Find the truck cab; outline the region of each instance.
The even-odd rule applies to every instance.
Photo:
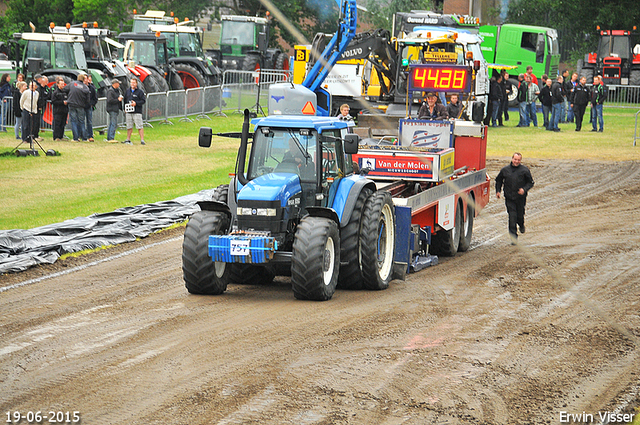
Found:
[[[552,78],[558,75],[560,56],[557,31],[551,28],[514,24],[504,24],[502,25],[484,25],[479,28],[479,34],[483,37],[482,50],[485,57],[490,63],[504,64],[518,67],[510,73],[515,74],[526,73],[526,67],[530,65],[533,67],[533,73],[538,77],[545,74]]]

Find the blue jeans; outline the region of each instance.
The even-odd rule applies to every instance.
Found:
[[[568,103],[567,121],[568,122],[573,122],[574,120],[574,111],[572,107]]]
[[[561,103],[560,122],[562,123],[566,122],[567,106],[567,101],[565,97],[565,100]]]
[[[532,123],[533,121],[533,125],[537,127],[538,123],[537,118],[537,107],[535,102],[529,102],[531,103],[527,103],[527,127],[531,121]]]
[[[114,140],[117,126],[118,114],[120,113],[116,111],[114,112],[108,112],[109,116],[109,122],[107,134],[107,140]]]
[[[69,107],[69,118],[71,122],[72,136],[73,134],[73,140],[77,141],[83,138],[84,134],[85,108]]]
[[[93,137],[92,116],[92,112],[93,110],[90,106],[89,108],[85,108],[85,113],[86,125],[84,129],[84,139],[86,140]]]
[[[492,126],[497,126],[497,120],[499,115],[501,111],[500,110],[501,101],[497,100],[491,101],[492,103]]]
[[[15,135],[16,139],[21,139],[22,121],[22,117],[15,117]]]
[[[544,127],[548,129],[549,127],[549,122],[550,124],[549,117],[550,116],[552,109],[552,107],[543,105],[542,107],[544,123],[543,122]]]
[[[597,130],[597,123],[599,120],[599,131],[603,131],[604,122],[603,119],[603,105],[601,104],[594,105],[592,105],[591,112],[591,121],[593,130]]]
[[[520,120],[518,125],[521,126],[528,126],[529,124],[526,109],[527,102],[520,102],[519,105]]]
[[[550,129],[554,130],[559,128],[558,123],[559,125],[561,115],[562,107],[562,103],[557,103],[559,104],[553,104],[552,109],[552,116],[550,124]]]

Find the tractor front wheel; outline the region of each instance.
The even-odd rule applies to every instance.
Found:
[[[337,223],[329,219],[318,217],[306,217],[299,224],[296,231],[293,244],[291,271],[292,288],[296,299],[322,301],[329,300],[333,295],[336,289],[340,262],[340,237]]]
[[[209,211],[199,211],[194,213],[187,224],[184,235],[182,261],[183,276],[187,290],[193,294],[199,294],[216,295],[221,294],[226,290],[230,275],[230,268],[227,263],[219,262],[213,262],[208,252],[208,241],[210,235],[220,235],[225,234],[229,226],[229,220],[225,214]]]

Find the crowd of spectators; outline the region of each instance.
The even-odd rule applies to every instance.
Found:
[[[67,122],[71,125],[72,141],[94,142],[93,113],[98,102],[98,93],[89,74],[79,73],[75,81],[68,81],[68,77],[58,76],[51,83],[46,75],[36,74],[28,85],[23,74],[18,74],[15,84],[11,84],[11,74],[2,74],[0,81],[0,132],[7,132],[8,115],[13,114],[15,118],[15,139],[23,141],[44,141],[40,133],[44,116],[50,112],[53,141],[66,140],[65,129]],[[134,76],[131,80],[131,87],[123,93],[120,89],[120,82],[114,79],[107,93],[107,111],[109,115],[109,122],[106,141],[114,143],[119,112],[124,110],[127,128],[127,139],[122,143],[131,144],[130,138],[134,125],[139,132],[141,145],[145,145],[142,117],[142,106],[146,101],[146,95],[138,86],[138,80]],[[52,104],[51,109],[47,112],[48,103]]]
[[[603,105],[607,97],[607,90],[603,83],[601,75],[593,77],[593,86],[587,86],[586,77],[573,73],[569,78],[569,71],[565,70],[554,80],[543,74],[538,85],[538,78],[532,73],[532,67],[528,65],[526,73],[519,74],[517,84],[513,84],[509,79],[509,74],[505,71],[493,76],[490,81],[488,113],[485,123],[495,127],[504,126],[503,121],[509,121],[508,108],[510,95],[517,89],[516,101],[518,105],[519,121],[516,127],[538,127],[538,108],[537,101],[540,101],[543,118],[543,128],[549,131],[560,132],[559,123],[576,123],[575,131],[581,131],[583,119],[587,104],[591,103],[591,117],[592,131],[603,131],[604,124],[602,115]]]

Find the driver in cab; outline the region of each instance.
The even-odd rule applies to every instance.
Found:
[[[418,115],[419,119],[432,120],[445,120],[449,118],[447,107],[440,103],[437,103],[437,96],[435,92],[427,92],[427,100],[425,104],[423,104],[419,111]]]
[[[285,153],[283,157],[283,162],[294,163],[299,166],[304,163],[304,156],[300,148],[294,139],[290,138],[288,142],[289,144],[289,149]]]

